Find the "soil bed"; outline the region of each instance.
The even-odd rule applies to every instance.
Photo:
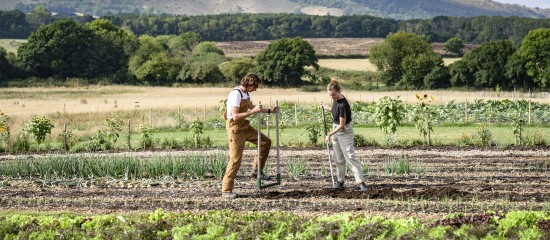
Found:
[[[494,150],[472,149],[467,150],[385,149],[370,149],[362,148],[357,150],[357,156],[368,168],[366,180],[370,190],[361,192],[350,173],[346,176],[345,190],[333,189],[325,150],[297,150],[285,149],[281,154],[282,184],[257,191],[256,180],[249,177],[251,159],[254,153],[253,149],[245,151],[242,168],[236,181],[235,190],[240,196],[233,201],[220,198],[221,181],[212,177],[194,180],[172,179],[168,180],[134,179],[127,180],[102,178],[45,180],[41,179],[0,179],[0,209],[22,211],[68,211],[82,213],[114,213],[147,212],[160,208],[171,211],[203,211],[223,209],[232,209],[238,211],[288,211],[306,215],[327,214],[341,212],[349,212],[383,216],[396,216],[439,217],[455,212],[478,213],[490,210],[500,211],[519,210],[550,210],[550,149],[520,150]],[[404,157],[410,160],[411,173],[403,175],[387,174],[387,161]],[[307,162],[307,168],[303,176],[293,176],[288,170],[288,162],[298,160]],[[274,157],[270,157],[269,175],[275,175]],[[132,153],[137,157],[147,157],[158,153]],[[3,161],[24,156],[2,156]],[[166,152],[173,155],[188,153],[188,152]]]

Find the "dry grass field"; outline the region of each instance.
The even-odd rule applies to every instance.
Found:
[[[371,46],[382,43],[384,39],[380,38],[305,38],[314,48],[317,54],[322,55],[368,55],[368,52]],[[216,43],[219,48],[223,50],[227,57],[236,57],[253,56],[266,49],[266,47],[273,41],[230,41],[228,42],[220,42]]]
[[[229,88],[179,88],[157,87],[117,86],[88,86],[90,87],[70,88],[0,88],[0,110],[10,116],[20,116],[43,115],[59,112],[64,113],[82,113],[105,112],[128,111],[138,109],[160,109],[164,108],[177,109],[186,109],[218,107],[228,94]],[[472,101],[476,99],[493,99],[497,100],[521,98],[529,98],[533,101],[544,103],[549,103],[550,99],[546,96],[538,96],[515,92],[503,92],[499,93],[489,92],[429,91],[403,91],[381,92],[357,91],[343,89],[343,93],[352,101],[376,101],[385,96],[399,96],[404,101],[410,103],[416,103],[415,94],[426,94],[436,97],[434,103],[441,104],[454,100],[458,102],[466,101]],[[275,104],[275,100],[295,102],[299,104],[308,103],[330,102],[325,92],[302,92],[298,89],[262,88],[252,94],[254,103],[261,101],[264,105]]]

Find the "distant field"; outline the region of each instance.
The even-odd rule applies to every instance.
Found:
[[[368,58],[364,58],[362,59],[319,59],[319,65],[322,67],[338,70],[343,70],[364,71],[377,71],[376,67],[370,62]],[[461,58],[444,58],[444,65],[448,65],[460,59]]]
[[[370,63],[369,59],[319,59],[319,60],[318,64],[322,67],[338,70],[343,70],[364,71],[377,71],[376,66]]]
[[[118,86],[87,86],[89,87],[37,88],[0,88],[0,110],[10,116],[18,115],[22,116],[43,115],[59,112],[76,113],[85,113],[127,111],[139,109],[159,109],[163,108],[178,109],[201,109],[205,107],[218,107],[220,103],[228,94],[229,88],[180,88],[158,87]],[[490,92],[465,92],[440,90],[422,91],[398,91],[386,92],[354,91],[350,89],[344,89],[344,93],[350,101],[376,101],[385,96],[400,96],[401,100],[410,103],[416,103],[415,94],[425,94],[436,97],[434,103],[441,104],[454,100],[458,102],[471,101],[478,99],[493,99],[498,100],[520,98],[530,98],[527,93],[502,92],[498,93]],[[325,92],[303,92],[296,89],[285,89],[260,87],[259,91],[252,93],[254,103],[260,101],[265,105],[274,104],[276,100],[300,103],[308,103],[330,102]],[[534,98],[530,100],[549,104],[550,99],[547,95],[540,98]]]
[[[2,47],[7,50],[7,52],[17,53],[17,48],[23,43],[27,41],[28,40],[18,39],[0,39],[0,47]]]
[[[384,39],[380,38],[305,38],[314,48],[317,54],[322,55],[368,55],[368,52],[371,46],[382,43]],[[227,56],[232,57],[236,57],[253,56],[266,49],[267,45],[273,41],[230,41],[228,42],[220,42],[216,43],[218,47],[222,49]]]

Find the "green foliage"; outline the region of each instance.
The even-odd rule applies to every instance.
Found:
[[[298,179],[302,176],[306,176],[308,174],[307,167],[307,161],[303,159],[299,158],[292,158],[288,160],[288,170],[290,174],[294,179]]]
[[[398,97],[392,98],[386,96],[381,98],[379,102],[376,106],[374,114],[375,115],[376,123],[386,134],[391,135],[395,134],[397,127],[403,120],[405,116],[405,108],[403,103]]]
[[[367,146],[367,141],[365,137],[363,135],[359,134],[355,134],[354,137],[354,146],[357,147],[363,147]]]
[[[518,52],[519,57],[524,61],[527,72],[528,75],[534,79],[534,83],[541,87],[550,87],[550,28],[542,28],[540,29],[532,30],[525,36],[522,42],[521,47]]]
[[[168,177],[186,179],[201,179],[211,174],[219,179],[223,176],[228,159],[227,153],[223,152],[216,152],[212,153],[193,153],[179,156],[169,155],[145,157],[111,156],[75,156],[71,155],[61,156],[54,156],[41,158],[40,161],[29,161],[29,159],[21,159],[14,161],[6,162],[0,170],[0,176],[19,177],[38,177],[42,179],[62,178],[67,179],[97,177],[108,177],[116,179],[139,179],[143,178],[156,179],[160,179]]]
[[[462,57],[463,53],[463,49],[465,46],[462,39],[459,37],[453,37],[449,39],[444,43],[444,47],[445,51],[446,51],[457,56]]]
[[[10,119],[10,117],[2,112],[1,110],[0,113],[0,143],[7,143],[10,137],[10,127],[8,126],[8,122]]]
[[[15,140],[12,143],[11,142],[9,147],[11,152],[14,153],[28,152],[30,149],[30,145],[29,134],[23,131],[16,136]]]
[[[415,123],[415,127],[419,130],[420,134],[423,139],[424,143],[431,146],[431,140],[430,133],[433,132],[433,126],[435,122],[437,113],[432,106],[428,104],[433,101],[435,97],[431,96],[431,97],[426,94],[420,97],[417,93],[416,97],[419,102],[412,107],[411,113],[412,121]]]
[[[86,144],[86,148],[88,151],[92,151],[107,150],[111,148],[111,143],[107,138],[107,134],[100,130],[98,130],[91,138]]]
[[[311,122],[307,123],[304,129],[305,129],[307,133],[308,139],[312,145],[316,145],[321,134],[322,129],[321,126],[322,125],[315,121],[309,121]]]
[[[120,131],[121,133],[122,129],[124,123],[122,119],[118,116],[114,114],[110,114],[110,116],[104,120],[107,127],[107,131],[106,129],[108,139],[115,145],[117,141],[120,136]]]
[[[35,116],[28,120],[23,129],[26,133],[30,134],[34,137],[38,144],[39,145],[43,142],[46,136],[46,135],[51,134],[51,129],[55,127],[54,126],[49,118],[43,117],[37,117]]]
[[[434,226],[416,218],[388,218],[375,216],[355,215],[347,213],[319,216],[303,216],[282,212],[242,212],[226,210],[203,212],[193,212],[185,211],[178,213],[166,212],[160,208],[149,214],[137,214],[129,216],[119,215],[97,215],[83,216],[71,214],[10,214],[0,217],[0,234],[7,239],[51,239],[61,235],[69,239],[91,238],[96,239],[121,239],[125,238],[138,239],[231,239],[250,238],[273,239],[361,239],[367,236],[373,239],[406,239],[410,238],[429,239],[544,239],[548,235],[537,227],[537,222],[549,219],[547,213],[521,211],[509,212],[502,218],[495,217],[494,220],[481,224],[460,224],[456,227],[438,224]]]
[[[493,138],[492,134],[488,128],[482,125],[477,127],[476,126],[476,131],[472,139],[474,144],[480,146],[489,146],[494,144]]]
[[[209,54],[212,53],[216,55],[224,55],[224,53],[221,49],[217,47],[215,42],[202,42],[198,44],[193,48],[192,53],[193,56]]]
[[[140,125],[139,132],[140,130],[141,140],[141,145],[143,149],[148,149],[153,147],[152,128],[148,126],[146,126]]]
[[[387,86],[392,86],[397,84],[404,78],[403,82],[400,85],[407,87],[419,86],[414,83],[422,78],[419,77],[432,71],[433,68],[442,64],[441,56],[435,53],[428,42],[417,35],[400,31],[400,32],[389,34],[384,43],[371,47],[369,60],[382,72],[382,76]]]
[[[195,147],[199,147],[200,145],[200,135],[203,134],[204,125],[203,122],[198,119],[197,119],[190,124],[189,129],[192,132],[194,141]]]
[[[494,41],[492,42],[486,43],[466,53],[462,59],[451,64],[450,69],[452,81],[451,82],[453,86],[465,86],[479,88],[493,88],[499,86],[508,88],[512,87],[510,83],[507,82],[505,77],[506,71],[505,67],[515,50],[515,49],[511,41]]]
[[[510,125],[512,128],[513,132],[516,137],[516,145],[522,145],[522,138],[523,140],[522,134],[524,130],[524,126],[526,123],[526,111],[528,103],[526,100],[516,100],[512,101],[513,109],[511,113],[511,121]]]
[[[59,20],[49,25],[42,25],[29,37],[28,41],[20,46],[18,50],[18,54],[24,66],[32,71],[35,76],[44,77],[56,76],[61,78],[72,77],[92,77],[99,73],[100,69],[89,69],[96,64],[94,54],[98,42],[97,37],[92,31],[78,24],[71,20],[66,19],[64,20]]]
[[[300,37],[294,38],[282,38],[270,43],[267,47],[267,49],[258,54],[256,58],[258,63],[257,68],[258,72],[266,84],[280,86],[297,86],[302,82],[301,78],[306,72],[304,67],[309,66],[313,67],[315,69],[319,69],[318,61],[315,55],[315,51],[310,43],[309,43]]]
[[[399,175],[410,174],[413,170],[413,168],[411,164],[410,158],[406,156],[401,156],[397,157],[392,157],[385,160],[384,164],[384,168],[385,172],[389,175],[394,175],[392,174]]]
[[[183,55],[186,52],[182,52],[180,48],[184,48],[184,46],[178,45],[170,45],[171,41],[183,40],[176,36],[159,36],[155,38],[150,36],[145,35],[139,37],[139,46],[129,60],[129,72],[135,76],[141,82],[152,85],[169,85],[175,83],[181,70],[184,66]]]
[[[256,66],[256,62],[252,58],[248,58],[240,58],[234,59],[230,61],[222,63],[219,66],[221,72],[225,78],[233,83],[238,85],[243,77],[248,73],[254,72]]]

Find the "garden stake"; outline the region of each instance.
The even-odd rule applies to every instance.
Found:
[[[276,130],[276,159],[277,169],[276,182],[268,184],[262,185],[261,180],[262,167],[261,164],[261,110],[258,114],[258,125],[257,129],[258,133],[257,152],[258,156],[258,166],[257,173],[258,171],[257,180],[257,186],[258,190],[278,185],[280,185],[281,181],[280,159],[279,134],[279,123],[278,112],[275,112]],[[278,107],[278,101],[276,101],[276,107]],[[261,100],[259,104],[261,107]]]
[[[328,142],[326,142],[327,147],[327,151],[328,155],[329,165],[331,176],[333,186],[335,189],[335,182],[333,174],[331,158],[330,147]],[[324,111],[324,109],[321,105],[320,109],[321,108],[322,115],[324,128],[325,137],[326,139],[327,133],[328,135],[326,121]]]

